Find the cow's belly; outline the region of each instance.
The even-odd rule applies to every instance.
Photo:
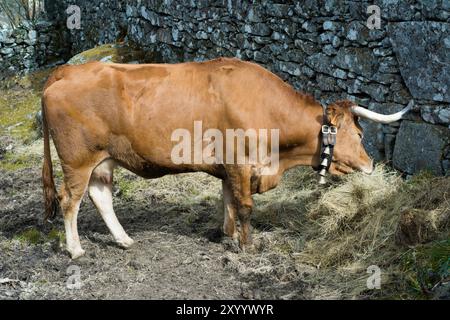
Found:
[[[135,144],[131,143],[128,137],[121,135],[111,135],[107,149],[110,156],[117,164],[142,177],[147,178],[157,178],[169,174],[173,174],[193,172],[205,172],[219,178],[225,177],[225,172],[222,165],[209,165],[203,164],[199,165],[191,164],[184,164],[180,165],[174,164],[170,157],[170,149],[165,149],[160,147],[150,148],[136,148]]]

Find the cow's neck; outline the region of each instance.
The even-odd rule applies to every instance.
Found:
[[[280,134],[280,150],[283,150],[281,156],[281,166],[283,171],[297,165],[305,165],[314,167],[318,167],[320,156],[320,148],[321,144],[320,137],[321,127],[323,123],[323,110],[321,105],[313,99],[304,95],[298,94],[291,105],[286,106],[287,112],[282,120],[284,124],[282,125],[283,129]]]
[[[260,178],[258,192],[262,193],[271,189],[277,186],[283,173],[290,168],[301,165],[317,168],[319,164],[321,143],[320,139],[320,133],[323,120],[323,110],[320,104],[311,99],[303,99],[300,94],[294,103],[285,105],[283,110],[276,124],[280,130],[280,152],[278,173],[273,175],[265,175]]]

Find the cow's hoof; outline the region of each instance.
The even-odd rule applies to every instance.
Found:
[[[130,248],[134,243],[134,240],[127,236],[122,239],[118,240],[117,239],[117,243],[121,248],[126,249]]]
[[[247,243],[243,245],[240,245],[240,248],[243,253],[251,253],[249,254],[257,253],[258,251],[256,247],[253,243]]]
[[[227,237],[222,239],[222,244],[225,250],[235,253],[239,253],[240,251],[239,245],[238,241],[234,240],[230,238]]]
[[[79,258],[85,255],[85,250],[84,250],[80,248],[76,248],[78,249],[68,250],[71,256],[71,259],[74,260]]]

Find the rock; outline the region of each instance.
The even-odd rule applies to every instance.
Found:
[[[0,29],[0,43],[3,43],[4,42],[9,38],[11,31],[7,29]]]
[[[306,31],[309,32],[314,33],[312,32],[317,32],[317,26],[314,24],[310,22],[307,21],[303,23],[301,27]]]
[[[444,148],[450,143],[450,129],[423,123],[417,123],[410,121],[403,121],[401,125],[396,139],[393,158],[393,164],[395,168],[410,174],[419,172],[421,170],[428,170],[437,175],[444,175],[441,163]]]
[[[348,70],[357,74],[363,76],[367,78],[371,78],[375,71],[377,67],[375,58],[371,50],[367,48],[354,48],[346,47],[344,48],[340,48],[336,56],[333,60],[334,64],[342,69]]]
[[[341,42],[340,38],[336,36],[334,36],[332,40],[332,45],[334,48],[338,48],[340,46]]]
[[[323,24],[323,29],[327,31],[327,30],[332,31],[333,31],[337,30],[338,26],[338,23],[333,21],[325,21]]]
[[[442,161],[442,165],[444,173],[445,176],[449,176],[450,174],[450,161],[449,159],[445,159]]]
[[[280,18],[285,17],[288,15],[289,7],[289,5],[283,4],[272,4],[268,6],[267,7],[266,11],[268,15]]]
[[[338,69],[334,69],[333,73],[333,77],[341,79],[347,79],[347,74],[344,70],[340,69],[336,68]]]
[[[82,64],[93,61],[111,62],[120,63],[127,63],[136,61],[145,62],[157,62],[162,61],[157,53],[147,53],[141,50],[136,50],[132,48],[125,45],[113,44],[107,44],[83,52],[72,57],[67,63],[74,65]]]
[[[278,65],[279,70],[295,76],[299,76],[301,73],[301,68],[298,64],[290,62],[279,62]]]
[[[268,25],[264,23],[256,23],[254,24],[248,24],[244,26],[244,32],[250,34],[260,36],[267,36],[271,35],[272,31]]]
[[[450,123],[450,106],[433,106],[425,105],[420,109],[421,111],[421,116],[424,121],[434,124],[438,124],[449,125]]]
[[[196,37],[197,39],[201,39],[205,40],[209,38],[207,33],[203,31],[199,31],[196,33]]]
[[[414,98],[450,102],[450,56],[444,42],[450,35],[450,24],[446,23],[432,22],[428,21],[426,22],[406,22],[396,23],[391,26],[391,41],[396,56],[399,63],[400,71],[409,90]]]
[[[334,39],[334,34],[331,32],[326,32],[321,34],[320,34],[319,38],[319,42],[322,44],[328,44],[332,43],[333,37]]]
[[[306,64],[311,68],[316,71],[322,73],[328,73],[332,72],[331,65],[332,67],[332,62],[331,58],[322,53],[318,53],[308,57],[306,60]]]
[[[9,55],[14,53],[14,49],[9,47],[5,47],[5,48],[0,49],[0,53],[4,55]]]
[[[385,134],[384,137],[384,147],[385,159],[388,160],[392,160],[394,149],[396,136],[393,134]]]
[[[25,41],[25,43],[29,45],[33,45],[36,44],[37,40],[38,34],[36,30],[30,30],[28,33],[28,37]]]
[[[42,137],[43,128],[42,115],[42,111],[40,110],[34,114],[33,117],[33,128],[37,134],[38,138]]]
[[[336,85],[336,81],[334,78],[330,77],[320,74],[318,74],[316,79],[320,89],[323,91],[339,91],[336,89],[338,89]]]
[[[36,22],[34,26],[37,30],[46,30],[53,26],[53,23],[50,21],[44,20],[40,20]]]
[[[37,31],[35,30],[30,30],[28,33],[28,39],[29,39],[33,41],[34,39],[34,42],[37,38]]]
[[[295,47],[299,48],[305,53],[308,55],[312,55],[318,52],[319,50],[310,42],[299,40],[295,40],[294,45],[295,43]]]
[[[141,8],[141,15],[145,20],[149,21],[151,25],[156,26],[161,26],[161,24],[160,17],[155,13],[151,11],[147,10],[147,8],[143,6]]]
[[[371,96],[375,101],[379,102],[383,102],[385,101],[385,97],[388,93],[388,88],[381,86],[378,84],[365,84],[361,86],[361,91]]]
[[[446,282],[440,283],[437,287],[433,288],[433,299],[438,300],[450,300],[450,282],[448,281]]]
[[[350,23],[346,29],[346,39],[351,40],[349,41],[354,41],[362,45],[366,45],[368,43],[369,33],[369,29],[365,25],[358,21],[354,21]]]
[[[303,72],[301,73],[305,75],[309,78],[312,78],[313,77],[315,73],[313,72],[315,71],[310,68],[306,66],[303,66],[301,70]]]
[[[325,54],[329,56],[335,55],[337,52],[337,51],[332,45],[328,44],[324,46],[323,49],[322,49]]]
[[[126,6],[126,15],[128,18],[133,17],[137,17],[138,15],[138,13],[137,8],[128,4]]]
[[[368,153],[370,157],[371,157],[376,161],[381,161],[385,159],[384,148],[384,137],[382,133],[382,125],[378,123],[372,121],[361,119],[360,123],[363,129],[364,135],[363,144],[365,149]]]
[[[250,22],[262,22],[261,13],[260,11],[262,10],[259,5],[255,5],[250,8],[248,13],[247,16],[247,20]]]

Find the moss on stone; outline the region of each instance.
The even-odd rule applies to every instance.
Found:
[[[156,55],[147,53],[141,50],[134,49],[128,46],[121,44],[105,44],[80,53],[71,58],[67,63],[75,65],[96,61],[119,63],[142,62],[158,62]]]

